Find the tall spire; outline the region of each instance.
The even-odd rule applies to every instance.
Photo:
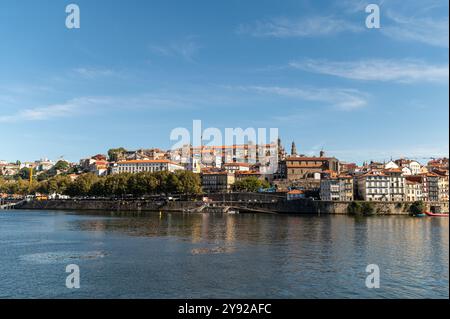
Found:
[[[283,146],[282,145],[281,138],[279,137],[277,142],[278,146],[277,144],[278,152],[278,160],[283,160],[285,158],[286,154]]]
[[[295,142],[292,142],[291,152],[291,156],[297,156],[297,151],[296,147]]]

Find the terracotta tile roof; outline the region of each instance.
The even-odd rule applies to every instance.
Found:
[[[286,167],[289,168],[320,168],[324,165],[322,164],[309,164],[303,165],[291,164],[287,164]]]
[[[250,167],[250,164],[246,163],[237,162],[235,163],[226,163],[222,165],[226,167],[229,166],[237,166],[246,167]]]
[[[152,164],[150,163],[159,164],[165,164],[163,163],[177,165],[182,166],[182,165],[168,160],[164,160],[160,159],[162,160],[133,160],[121,161],[117,163],[122,165],[125,164]]]
[[[398,168],[388,168],[390,169],[385,169],[384,172],[391,173],[401,173],[403,172],[402,169]]]
[[[422,183],[423,176],[419,175],[410,175],[412,176],[407,176],[405,177],[406,181]]]
[[[338,178],[350,179],[354,178],[350,175],[347,175],[341,174],[337,176],[339,177]]]
[[[370,171],[366,173],[361,176],[379,176],[386,177],[387,175],[383,173],[373,172],[374,171]]]
[[[335,159],[336,158],[328,157],[311,157],[295,156],[291,156],[286,158],[286,161],[327,161],[331,159]]]
[[[200,173],[203,175],[230,175],[229,173],[225,171],[221,171],[217,172],[216,170],[216,172],[212,171],[207,171]]]
[[[255,171],[238,171],[234,174],[239,175],[262,175],[259,172]]]

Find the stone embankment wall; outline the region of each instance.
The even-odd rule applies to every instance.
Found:
[[[125,201],[81,200],[49,200],[47,201],[32,201],[25,203],[17,208],[24,209],[55,210],[96,210],[119,211],[178,211],[194,209],[202,206],[202,202],[189,202],[185,201],[181,202],[169,202],[165,203],[161,202],[145,201],[138,200],[132,201]]]
[[[198,211],[207,212],[215,212],[220,211],[219,207],[229,207],[242,211],[276,213],[305,214],[348,214],[348,208],[351,202],[340,202],[322,201],[303,199],[288,201],[282,196],[277,194],[233,193],[235,194],[217,194],[208,196],[213,202],[210,203],[211,208],[201,209],[204,203],[200,201],[189,201],[159,202],[139,200],[130,201],[78,200],[66,200],[32,201],[25,203],[17,208],[27,209],[68,210],[96,210],[119,211],[165,211],[194,212]],[[405,202],[367,202],[372,208],[372,214],[377,215],[405,215],[409,214],[409,206],[413,203]],[[431,206],[438,207],[441,212],[449,212],[449,202],[434,202],[432,203],[427,203],[427,210],[432,211]]]

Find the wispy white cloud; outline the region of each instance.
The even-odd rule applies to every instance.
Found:
[[[387,11],[386,15],[391,21],[381,28],[381,31],[387,36],[400,41],[412,41],[445,48],[449,48],[449,21],[448,16],[444,18],[428,17],[403,16],[399,14],[393,13],[393,11]]]
[[[384,35],[398,41],[416,42],[445,48],[449,48],[449,23],[448,14],[441,14],[448,11],[448,2],[444,1],[406,1],[408,2],[385,0],[375,1],[381,7],[381,27],[379,31]],[[362,0],[342,0],[335,4],[343,17],[336,17],[335,15],[309,16],[294,18],[281,17],[257,21],[251,24],[241,24],[236,31],[240,34],[246,34],[258,37],[289,38],[300,37],[312,37],[334,35],[346,32],[353,33],[367,31],[364,24],[365,7],[374,1]],[[361,15],[356,21],[356,14]]]
[[[19,110],[15,113],[8,115],[0,115],[0,123],[13,123],[27,121],[42,121],[56,118],[69,117],[79,114],[82,110],[90,110],[92,106],[107,102],[96,98],[76,98],[60,104],[55,104],[39,107],[26,108]]]
[[[346,13],[350,15],[363,12],[369,3],[377,3],[381,9],[381,26],[380,30],[384,35],[396,40],[422,43],[434,46],[448,48],[449,36],[448,1],[438,0],[410,0],[406,1],[382,0],[375,1],[371,0],[341,0],[337,2],[337,7],[343,9]]]
[[[179,57],[189,62],[194,62],[194,58],[202,47],[195,41],[195,37],[190,36],[182,40],[173,42],[166,44],[152,44],[148,46],[149,50],[155,54],[162,56],[169,57]]]
[[[100,96],[82,97],[71,99],[61,103],[35,107],[14,107],[18,110],[10,114],[6,114],[0,115],[0,123],[13,123],[29,121],[44,121],[59,118],[70,118],[80,116],[93,116],[107,112],[129,112],[132,110],[139,114],[139,111],[151,109],[160,111],[178,109],[190,109],[200,105],[204,105],[205,101],[214,101],[212,97],[207,95],[201,96],[187,94],[167,93],[156,92],[158,93],[145,93],[133,95],[115,96]]]
[[[322,102],[333,106],[339,109],[348,111],[361,108],[367,105],[367,96],[365,93],[352,89],[328,88],[311,88],[309,87],[301,88],[283,87],[273,86],[242,86],[237,88],[239,90],[261,94],[268,94],[283,97],[315,102]]]
[[[348,21],[331,16],[315,16],[313,17],[305,17],[297,19],[284,18],[276,18],[264,21],[258,21],[250,25],[240,25],[237,30],[239,34],[248,34],[257,37],[270,37],[281,38],[322,36],[350,31],[351,32],[357,32],[363,30],[362,26],[356,25]]]
[[[391,60],[371,59],[348,62],[336,62],[324,60],[316,60],[310,59],[308,60],[291,62],[289,65],[293,68],[311,72],[336,76],[350,79],[372,81],[389,81],[406,83],[417,82],[440,82],[447,83],[449,75],[449,64],[435,65],[429,64],[422,61],[412,60]]]

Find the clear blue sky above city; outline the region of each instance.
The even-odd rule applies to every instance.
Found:
[[[1,0],[0,5],[0,160],[34,160],[45,157],[56,159],[61,156],[72,161],[122,146],[128,149],[157,147],[171,148],[170,133],[176,127],[192,128],[192,120],[202,120],[203,127],[278,128],[287,150],[294,139],[300,154],[317,154],[321,149],[343,161],[385,160],[403,156],[426,161],[427,157],[448,156],[449,117],[449,63],[448,0],[385,1],[249,0],[194,1],[82,0],[65,1],[43,0]],[[381,11],[381,29],[367,29],[365,23],[367,15],[365,8],[369,2],[379,4]],[[79,4],[81,12],[81,29],[67,29],[65,7],[71,3]]]

